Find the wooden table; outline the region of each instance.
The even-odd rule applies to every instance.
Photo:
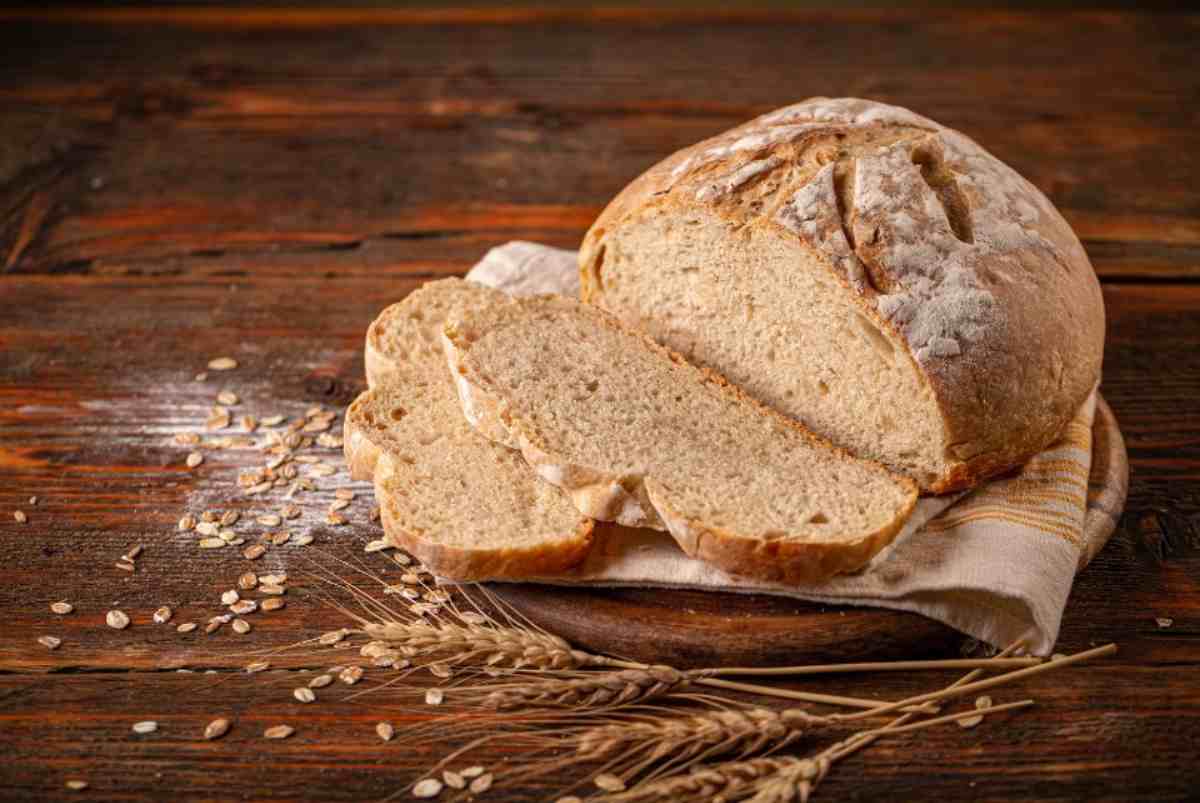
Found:
[[[233,479],[257,455],[216,451],[190,471],[173,434],[200,429],[216,391],[230,386],[243,398],[236,412],[301,414],[313,402],[340,408],[363,386],[360,343],[371,316],[429,278],[460,274],[488,247],[515,238],[572,247],[609,197],[660,156],[759,113],[814,94],[867,96],[909,106],[970,134],[1048,193],[1079,233],[1103,281],[1109,321],[1103,390],[1127,437],[1133,475],[1127,512],[1109,547],[1078,580],[1062,631],[1062,651],[1117,640],[1120,656],[1021,686],[1041,707],[994,727],[938,729],[882,743],[838,768],[821,789],[828,800],[1180,800],[1195,794],[1200,735],[1200,85],[1200,18],[1168,15],[848,11],[844,13],[536,12],[127,12],[0,13],[0,599],[5,621],[0,651],[0,796],[7,800],[167,798],[325,801],[381,798],[402,787],[435,757],[427,748],[382,745],[372,726],[387,717],[403,729],[424,714],[392,710],[383,695],[302,707],[288,696],[295,672],[234,675],[250,652],[312,636],[346,621],[299,588],[284,611],[255,617],[253,634],[182,634],[148,619],[160,604],[203,623],[246,563],[234,549],[202,551],[174,528],[183,511],[245,504]],[[321,554],[361,554],[361,543],[378,535],[361,492],[340,528],[309,512],[294,528],[315,534]],[[931,676],[872,676],[806,683],[806,688],[884,697],[928,689]],[[201,741],[203,725],[219,714],[236,720],[222,741]],[[238,370],[193,381],[212,357],[236,357]],[[299,728],[288,742],[265,742],[260,730],[282,720]],[[135,624],[122,632],[104,626],[106,610],[128,610]],[[132,574],[113,564],[135,542],[146,546]],[[525,790],[544,797],[563,785],[561,776]],[[137,737],[131,723],[155,718],[159,733]],[[65,598],[77,609],[59,618],[47,606]],[[255,567],[281,568],[282,547]],[[54,652],[36,641],[42,634],[63,638]],[[68,792],[66,779],[87,779],[87,792]],[[171,671],[217,669],[216,677]]]

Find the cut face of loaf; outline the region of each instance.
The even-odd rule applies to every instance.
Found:
[[[768,114],[669,157],[630,184],[599,217],[580,248],[582,296],[699,364],[712,367],[754,396],[858,455],[878,460],[936,493],[959,489],[1024,462],[1057,438],[1099,379],[1105,318],[1098,283],[1083,249],[1065,221],[1038,190],[965,136],[906,110],[864,100],[817,98]]]
[[[373,479],[385,532],[390,540],[411,552],[436,574],[458,580],[524,577],[561,572],[583,559],[591,546],[593,522],[579,512],[560,490],[538,480],[520,455],[477,434],[464,419],[442,353],[428,349],[428,332],[440,332],[443,316],[449,309],[470,309],[508,300],[506,295],[456,279],[433,282],[387,310],[370,330],[377,343],[372,389],[360,395],[345,414],[345,452],[354,478]],[[384,362],[388,355],[395,355],[398,362]]]
[[[368,386],[373,387],[391,373],[406,365],[418,367],[422,370],[444,370],[444,358],[441,345],[441,332],[444,322],[454,313],[464,307],[476,307],[510,300],[506,293],[480,284],[455,278],[430,281],[411,293],[402,301],[386,308],[368,328],[364,357]]]
[[[669,530],[686,552],[735,574],[784,582],[814,582],[861,567],[895,536],[915,505],[916,485],[872,463],[856,459],[816,437],[791,420],[754,401],[716,375],[692,365],[594,307],[561,298],[542,297],[484,309],[447,323],[444,342],[466,416],[483,433],[521,451],[543,479],[566,490],[582,512],[593,518]]]

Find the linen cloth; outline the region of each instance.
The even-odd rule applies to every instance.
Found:
[[[540,583],[701,589],[779,595],[832,604],[873,606],[918,612],[995,646],[1004,646],[1021,637],[1031,653],[1048,654],[1053,649],[1074,577],[1101,549],[1113,531],[1125,501],[1128,473],[1124,442],[1109,408],[1094,391],[1059,440],[1020,469],[962,495],[921,498],[900,535],[862,570],[815,585],[786,585],[764,583],[730,575],[705,562],[685,555],[668,533],[598,523],[594,547],[583,563],[567,573],[528,579]],[[490,250],[466,278],[519,295],[551,292],[578,296],[579,283],[575,252],[526,242],[513,242]]]

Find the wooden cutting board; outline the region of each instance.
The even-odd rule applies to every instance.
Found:
[[[488,587],[500,599],[533,622],[583,648],[649,663],[663,663],[682,668],[743,665],[779,665],[955,655],[967,638],[947,626],[916,614],[879,609],[821,605],[770,596],[666,589],[616,589],[506,584]]]

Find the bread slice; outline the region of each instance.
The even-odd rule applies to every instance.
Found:
[[[815,436],[794,421],[758,403],[711,371],[698,368],[597,308],[567,299],[545,296],[477,310],[447,324],[444,343],[465,414],[479,431],[520,451],[541,477],[567,491],[580,511],[593,518],[669,530],[686,553],[705,559],[732,573],[783,583],[813,582],[862,567],[894,537],[915,506],[916,484],[871,462],[859,460]]]
[[[458,580],[517,578],[561,572],[585,558],[592,542],[593,522],[578,511],[561,491],[537,479],[519,454],[479,436],[464,419],[442,353],[429,350],[426,335],[441,328],[441,317],[448,309],[469,309],[508,298],[483,287],[452,279],[431,284],[384,312],[391,325],[371,328],[378,337],[373,387],[359,396],[346,413],[344,449],[353,477],[373,480],[385,532],[390,541],[410,551],[437,575]],[[380,356],[391,353],[404,358],[403,364],[385,364]]]
[[[444,323],[451,314],[465,306],[477,306],[506,302],[510,297],[505,293],[484,285],[454,277],[429,282],[411,293],[402,301],[388,306],[368,328],[364,357],[368,387],[375,387],[384,377],[406,365],[424,366],[423,370],[444,370],[444,358],[441,345],[441,331]]]

